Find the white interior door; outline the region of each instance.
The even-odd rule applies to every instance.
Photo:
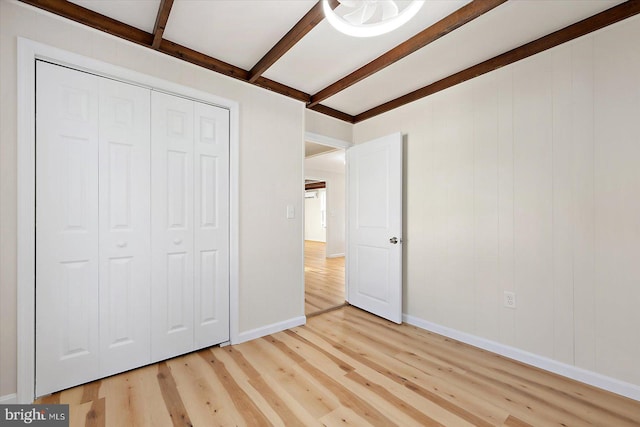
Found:
[[[402,323],[402,135],[397,133],[349,148],[347,152],[347,216],[348,226],[347,263],[347,299],[350,304],[397,323]]]
[[[194,114],[194,103],[190,100],[152,91],[152,149],[151,166],[152,194],[152,296],[152,359],[156,361],[191,351],[194,347],[193,283],[194,261],[194,217],[193,204],[194,172],[193,168],[194,142],[193,122]]]
[[[98,312],[99,308],[98,282],[99,276],[98,165],[99,137],[98,127],[99,105],[99,82],[96,76],[41,62],[37,62],[36,123],[36,392],[38,396],[93,380],[99,376],[100,353]]]
[[[100,269],[100,308],[101,376],[107,376],[149,363],[150,359],[150,203],[150,90],[104,78],[99,78],[100,91],[99,136],[99,153]]]

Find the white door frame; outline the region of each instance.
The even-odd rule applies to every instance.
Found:
[[[238,342],[239,308],[239,243],[239,106],[237,102],[167,81],[19,37],[17,59],[17,212],[17,403],[31,403],[35,396],[35,171],[35,59],[41,59],[104,76],[223,107],[230,111],[230,317],[230,343]]]

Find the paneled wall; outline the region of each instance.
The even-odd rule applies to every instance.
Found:
[[[637,331],[640,320],[640,53],[640,18],[636,17],[354,126],[354,142],[359,143],[399,130],[406,134],[405,159],[405,314],[640,386],[640,336]],[[503,306],[504,290],[516,292],[516,309]]]

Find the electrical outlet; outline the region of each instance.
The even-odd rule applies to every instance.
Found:
[[[515,309],[516,307],[516,297],[515,292],[509,291],[504,291],[504,305],[505,307]]]

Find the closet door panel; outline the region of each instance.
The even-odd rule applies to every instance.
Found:
[[[195,347],[200,348],[217,344],[229,340],[229,217],[229,111],[221,108],[196,102],[194,106],[195,114],[195,154],[195,177],[194,184],[195,192],[194,281],[195,303],[194,307],[195,327]]]
[[[107,376],[149,363],[150,357],[150,189],[150,90],[102,78],[100,82],[100,140],[99,145],[100,205],[100,306],[101,376]]]
[[[98,78],[92,75],[38,61],[36,67],[36,334],[36,392],[38,396],[93,380],[99,376],[98,276],[99,266],[98,243],[99,238],[98,213]]]
[[[151,223],[152,243],[152,341],[151,348],[153,360],[159,360],[192,351],[194,343],[193,314],[193,267],[194,263],[193,184],[193,102],[188,100],[152,91],[152,113],[151,188],[152,208]]]

